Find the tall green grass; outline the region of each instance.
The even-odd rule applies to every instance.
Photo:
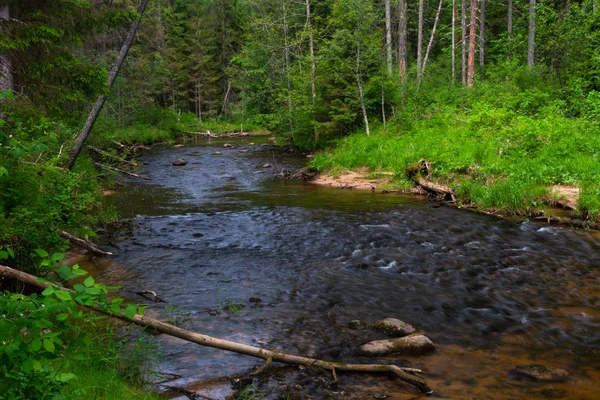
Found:
[[[488,87],[478,93],[460,89],[450,89],[454,103],[446,104],[448,96],[439,96],[444,99],[438,104],[434,100],[425,106],[413,105],[418,111],[412,115],[411,123],[403,123],[403,116],[399,115],[389,126],[386,133],[380,125],[375,127],[370,137],[361,131],[341,140],[332,148],[319,154],[313,161],[312,166],[320,170],[334,170],[367,167],[375,171],[393,171],[401,179],[406,179],[405,173],[406,167],[423,159],[430,160],[433,170],[432,179],[450,184],[462,197],[484,208],[493,208],[515,213],[540,205],[550,186],[555,184],[574,185],[582,189],[579,208],[595,216],[600,208],[600,128],[595,118],[567,117],[562,102],[537,89],[521,92],[499,87]]]

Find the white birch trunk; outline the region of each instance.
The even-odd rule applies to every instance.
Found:
[[[463,86],[467,86],[467,51],[466,38],[467,34],[466,9],[466,0],[462,0],[461,7],[461,38],[462,58],[461,62],[462,82]]]
[[[306,21],[309,37],[309,49],[311,61],[311,72],[310,76],[312,104],[313,123],[314,121],[314,116],[316,105],[317,96],[316,91],[315,76],[316,78],[316,63],[314,51],[314,43],[311,19],[310,4],[310,0],[306,0]],[[314,140],[316,145],[318,142],[319,137],[318,132],[316,125],[314,127]]]
[[[399,0],[399,35],[398,39],[399,51],[399,70],[400,80],[404,85],[407,71],[407,57],[408,59],[407,50],[408,49],[407,42],[407,0]]]
[[[7,55],[0,54],[0,91],[5,91],[12,90],[13,88],[12,62]],[[10,10],[8,5],[0,5],[0,24],[8,23],[10,16]]]
[[[386,50],[387,62],[388,74],[391,75],[393,67],[392,60],[392,38],[391,17],[390,0],[385,0],[385,8],[386,30]]]
[[[418,27],[417,50],[417,80],[419,83],[421,79],[422,69],[422,44],[423,40],[424,8],[424,0],[419,0],[418,23]]]
[[[440,0],[440,2],[437,10],[433,28],[431,34],[426,51],[422,66],[421,73],[418,79],[417,86],[419,87],[421,83],[422,78],[425,71],[426,66],[431,47],[434,39],[436,30],[438,23],[443,3],[443,0]]]

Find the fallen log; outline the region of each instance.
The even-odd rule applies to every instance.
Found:
[[[129,318],[123,314],[115,314],[97,307],[86,307],[91,310],[146,328],[151,328],[162,333],[204,346],[220,349],[259,358],[266,360],[265,365],[276,362],[294,365],[302,365],[313,366],[331,371],[335,379],[338,371],[381,373],[392,373],[401,380],[415,386],[423,393],[434,393],[424,380],[410,373],[416,371],[411,369],[404,369],[395,365],[377,364],[349,364],[338,362],[333,362],[279,352],[212,337],[183,329],[163,322],[159,320],[139,315]],[[51,285],[58,289],[66,291],[71,291],[54,283],[40,282],[36,276],[4,266],[0,266],[0,278],[7,278],[17,280],[42,290]]]
[[[442,195],[445,199],[449,199],[453,201],[456,201],[454,190],[447,186],[434,183],[426,179],[424,176],[428,176],[431,172],[431,166],[428,160],[423,159],[413,165],[409,165],[406,170],[406,174],[420,187],[430,193],[433,193],[437,195]]]
[[[73,244],[77,246],[81,247],[87,250],[96,255],[107,256],[112,256],[113,253],[102,250],[97,247],[92,243],[86,240],[77,237],[65,231],[58,229],[55,230],[59,233],[59,235],[69,240]]]
[[[127,175],[140,179],[148,180],[152,180],[152,178],[150,177],[140,175],[127,171],[113,167],[95,162],[93,163],[100,168],[104,168],[110,170]]]

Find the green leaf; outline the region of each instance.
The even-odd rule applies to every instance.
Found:
[[[9,254],[10,257],[13,258],[15,257],[15,252],[9,247],[7,247],[6,250]]]
[[[52,256],[52,260],[55,261],[59,261],[65,259],[65,257],[64,253],[53,253]]]
[[[115,314],[119,314],[121,311],[121,309],[118,304],[111,304],[110,307],[110,311]]]
[[[62,321],[66,320],[69,316],[69,314],[65,313],[61,313],[56,316],[56,320],[58,321]]]
[[[54,291],[55,291],[53,286],[48,286],[42,293],[42,295],[47,296],[48,296],[54,293]]]
[[[111,300],[111,304],[119,304],[123,302],[124,300],[125,299],[116,297]]]
[[[5,176],[8,176],[9,175],[8,170],[4,167],[0,167],[0,177],[7,175]]]
[[[71,294],[65,291],[55,291],[55,294],[57,298],[64,301],[68,301],[72,300]]]
[[[87,271],[80,269],[73,269],[71,273],[75,276],[83,276],[87,274]]]
[[[75,374],[71,373],[61,373],[58,375],[58,379],[59,381],[64,383],[68,382],[73,379],[76,379],[77,377]]]
[[[51,353],[54,353],[55,349],[54,343],[50,340],[48,339],[44,339],[43,342],[43,346],[45,350]]]
[[[137,308],[137,306],[133,304],[129,304],[131,305],[128,305],[125,311],[125,316],[130,319],[133,319],[136,314]]]
[[[32,366],[34,370],[39,371],[42,369],[42,365],[39,360],[33,359],[32,360]]]
[[[73,286],[73,287],[76,292],[84,292],[85,290],[85,286],[79,283],[78,283]]]
[[[95,281],[93,277],[91,276],[89,276],[89,277],[85,279],[84,284],[88,288],[94,285]]]
[[[33,251],[40,257],[45,258],[49,256],[48,252],[43,249],[38,248]]]
[[[100,289],[96,288],[87,288],[86,287],[85,292],[91,295],[100,295],[102,293]]]
[[[42,343],[40,339],[39,338],[35,338],[31,343],[30,345],[30,349],[34,352],[38,352],[41,348],[42,347]]]
[[[3,259],[4,260],[8,259],[9,255],[7,251],[0,251],[0,259]]]

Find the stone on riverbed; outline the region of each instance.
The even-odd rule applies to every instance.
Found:
[[[185,166],[187,163],[187,161],[183,159],[177,159],[171,164],[174,166]]]
[[[218,151],[216,151],[211,154],[215,155],[221,155],[222,153]]]
[[[386,340],[373,341],[365,344],[360,347],[360,352],[366,356],[383,356],[393,354],[398,354],[417,355],[426,354],[434,351],[435,347],[432,341],[424,335],[414,335],[405,337]]]
[[[546,382],[563,382],[569,380],[569,373],[567,370],[560,368],[550,367],[540,364],[527,364],[523,365],[518,365],[510,372],[517,377],[526,377],[537,381]]]
[[[391,318],[386,318],[386,319],[378,321],[372,324],[371,327],[376,330],[391,336],[399,337],[403,337],[413,333],[416,331],[414,327],[407,323],[397,319]]]

